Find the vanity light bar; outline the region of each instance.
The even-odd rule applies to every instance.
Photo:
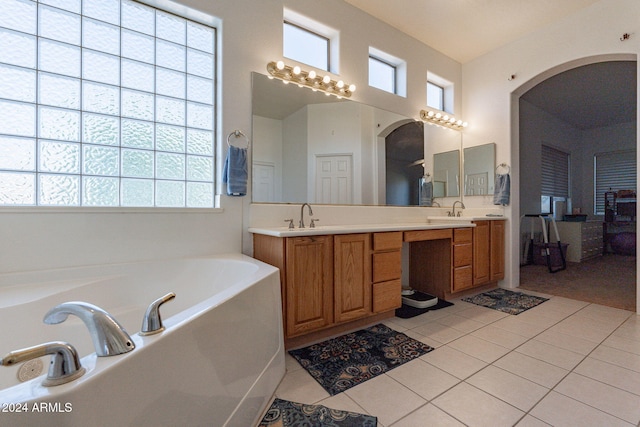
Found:
[[[355,90],[356,86],[352,84],[348,85],[341,80],[335,81],[329,75],[320,76],[314,71],[304,71],[298,66],[293,66],[285,65],[283,61],[272,61],[267,64],[267,70],[272,78],[277,78],[281,80],[285,83],[291,83],[296,84],[300,87],[307,87],[315,91],[321,91],[329,95],[333,95],[339,98],[349,98]]]
[[[468,123],[437,111],[425,110],[420,110],[420,117],[423,121],[435,124],[441,126],[450,128],[456,130],[461,130],[466,127],[467,127]]]

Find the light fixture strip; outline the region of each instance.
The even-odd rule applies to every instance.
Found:
[[[469,125],[461,120],[442,112],[430,110],[420,110],[420,117],[423,121],[444,127],[456,130],[462,130]]]
[[[320,91],[324,92],[328,95],[333,95],[339,98],[349,98],[356,89],[355,84],[347,85],[341,80],[338,81],[334,80],[328,75],[321,76],[313,70],[309,71],[302,70],[299,66],[291,66],[287,65],[282,61],[272,61],[267,64],[267,70],[271,77],[279,79],[286,83],[291,83],[296,84],[301,87],[307,87],[315,91]]]

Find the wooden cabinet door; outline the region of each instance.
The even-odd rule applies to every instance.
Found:
[[[329,236],[287,237],[286,251],[286,333],[289,337],[319,329],[333,323],[333,237]]]
[[[476,226],[473,230],[473,285],[478,286],[491,282],[490,260],[491,254],[490,229],[490,221],[475,221]]]
[[[491,258],[490,269],[491,281],[503,280],[505,276],[505,221],[501,220],[495,220],[491,222],[491,234],[490,238],[491,246]]]
[[[336,323],[347,321],[367,316],[372,313],[371,251],[370,233],[357,234],[334,235],[334,318]]]

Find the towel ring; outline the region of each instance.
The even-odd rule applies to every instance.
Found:
[[[243,132],[239,130],[235,130],[228,135],[227,140],[227,145],[231,147],[231,143],[230,140],[231,136],[235,136],[236,139],[242,137],[244,138],[247,145],[247,150],[250,146],[250,142],[249,139]]]
[[[505,163],[502,163],[498,165],[495,170],[497,174],[501,167],[506,169],[506,173],[509,174],[510,172],[510,166]]]

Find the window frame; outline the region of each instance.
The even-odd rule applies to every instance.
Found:
[[[397,94],[398,86],[398,69],[396,65],[385,60],[370,54],[368,58],[369,64],[369,86],[394,94]],[[390,91],[382,87],[371,84],[371,60],[389,68],[392,72],[392,90]]]
[[[636,154],[635,150],[630,149],[596,153],[593,156],[593,187],[594,191],[593,204],[593,209],[594,215],[605,215],[605,201],[604,192],[611,188],[611,191],[626,190],[637,190],[637,167]],[[629,171],[630,173],[624,179],[617,181],[615,176],[608,176],[603,179],[598,177],[598,156],[602,159],[609,157],[606,161],[611,163],[606,165],[616,171]],[[615,166],[610,164],[617,161]],[[605,183],[597,182],[604,180]],[[601,185],[609,188],[602,188]]]
[[[317,65],[318,64],[312,64],[301,60],[300,57],[297,58],[286,55],[285,50],[286,37],[283,36],[283,56],[285,57],[301,63],[304,63],[315,68],[320,69],[324,71],[330,71],[332,67],[331,54],[331,40],[330,38],[290,21],[284,20],[283,24],[285,27],[288,25],[304,32],[318,39],[325,41],[326,45],[326,67]],[[283,29],[283,34],[285,33]]]
[[[426,96],[427,101],[426,103],[428,107],[436,109],[441,111],[445,111],[446,104],[445,103],[445,89],[444,87],[433,82],[428,80],[427,83],[427,98]],[[433,92],[430,87],[436,88],[439,94],[438,101],[437,105],[435,105],[431,102],[432,100],[429,94]]]

